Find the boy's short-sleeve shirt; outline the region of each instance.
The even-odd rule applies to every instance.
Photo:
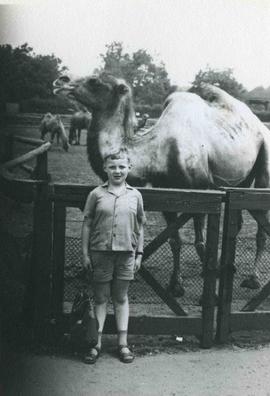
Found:
[[[90,237],[90,249],[102,251],[132,251],[136,250],[139,234],[140,226],[146,222],[144,211],[142,197],[140,192],[127,184],[125,192],[118,196],[108,190],[108,182],[92,190],[87,199],[84,210],[84,217],[88,217],[92,219]]]

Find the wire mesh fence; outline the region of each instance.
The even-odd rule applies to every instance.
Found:
[[[177,300],[186,310],[191,310],[195,307],[199,307],[199,301],[203,291],[202,266],[192,243],[184,243],[182,247],[180,259],[181,273],[185,290],[185,295]],[[236,256],[235,262],[236,272],[234,277],[233,300],[233,310],[238,310],[242,308],[248,300],[252,298],[258,291],[239,287],[241,283],[252,271],[256,252],[256,242],[255,238],[247,238],[239,237],[237,241]],[[70,237],[66,237],[65,266],[65,288],[64,297],[65,301],[72,301],[77,289],[81,285],[80,275],[80,271],[82,264],[81,245],[80,238]],[[169,244],[167,241],[151,256],[143,263],[155,278],[164,288],[168,288],[169,283],[173,268],[173,259]],[[157,296],[155,292],[144,280],[139,274],[136,274],[134,281],[131,282],[129,293],[130,304],[163,304],[162,300]],[[265,252],[263,254],[262,264],[259,270],[261,285],[266,284],[270,277],[269,267],[270,249],[270,241],[267,239]],[[270,298],[262,304],[263,308],[270,309]],[[146,244],[150,241],[145,240]]]
[[[235,261],[235,265],[236,271],[234,276],[233,295],[233,299],[232,310],[239,310],[253,297],[258,293],[258,289],[253,290],[241,287],[242,281],[249,275],[253,273],[255,257],[256,255],[256,238],[239,237],[237,239],[237,243]],[[270,239],[267,237],[265,249],[262,255],[262,259],[257,269],[259,280],[262,287],[270,281],[270,267],[269,263],[270,255]],[[260,305],[260,309],[270,310],[270,297],[267,297],[264,302]]]

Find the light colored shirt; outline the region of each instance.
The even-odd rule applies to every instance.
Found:
[[[108,184],[107,182],[91,191],[86,201],[84,212],[84,216],[91,218],[90,247],[91,250],[107,251],[135,251],[137,246],[139,234],[140,226],[146,222],[143,206],[143,200],[140,192],[127,184],[125,189],[122,194],[118,196],[108,190]]]

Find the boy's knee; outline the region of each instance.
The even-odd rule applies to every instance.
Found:
[[[128,296],[126,295],[113,294],[112,298],[113,298],[114,303],[121,305],[125,304],[127,302],[128,298]]]
[[[108,292],[100,293],[102,292],[96,292],[95,295],[95,303],[98,304],[104,304],[108,302],[110,297],[110,293]]]
[[[109,296],[105,294],[98,294],[97,296],[96,294],[94,299],[96,304],[100,305],[101,304],[107,303],[109,299]]]

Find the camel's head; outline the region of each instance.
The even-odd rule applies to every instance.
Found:
[[[116,78],[103,72],[100,76],[95,75],[85,78],[73,79],[66,75],[59,77],[54,83],[54,93],[64,95],[72,101],[74,101],[84,106],[90,111],[99,110],[108,110],[113,107],[124,96],[130,94],[130,89],[126,83],[121,79]]]

